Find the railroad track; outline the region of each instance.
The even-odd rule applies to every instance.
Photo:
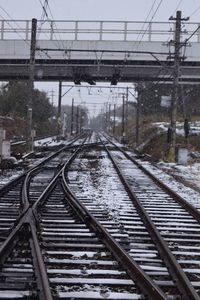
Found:
[[[199,213],[196,209],[157,180],[140,166],[138,160],[134,160],[133,156],[121,151],[119,147],[109,143],[104,149],[100,148],[82,153],[73,163],[68,173],[70,187],[81,202],[85,205],[107,229],[111,228],[112,235],[116,237],[117,233],[122,233],[120,243],[139,264],[162,290],[167,296],[176,299],[199,299],[199,272],[198,268],[199,260],[199,231],[200,227],[199,222],[200,218]],[[104,144],[109,142],[104,139]]]
[[[2,193],[2,198],[11,195],[10,205],[7,209],[11,220],[6,217],[6,223],[2,220],[0,224],[5,233],[1,235],[0,258],[0,299],[92,299],[153,299],[199,299],[198,262],[199,245],[198,238],[199,223],[192,212],[187,212],[173,196],[171,192],[167,194],[156,183],[156,179],[149,178],[138,166],[133,163],[133,158],[103,138],[97,138],[94,134],[89,138],[55,154],[22,176],[14,186],[10,185]],[[15,216],[12,215],[13,205],[16,205]]]
[[[71,299],[75,298],[84,299],[101,299],[109,297],[112,299],[145,299],[145,296],[141,297],[141,293],[130,277],[119,263],[113,256],[113,251],[112,253],[99,236],[100,235],[106,236],[101,228],[97,230],[97,225],[94,220],[92,226],[90,222],[85,222],[85,217],[88,221],[90,217],[84,209],[73,203],[75,199],[68,199],[71,197],[66,187],[65,194],[61,182],[61,169],[48,181],[48,186],[39,196],[37,200],[32,198],[31,187],[32,173],[36,173],[38,182],[38,172],[42,178],[44,174],[37,170],[41,167],[37,167],[26,174],[22,190],[22,201],[24,208],[15,226],[1,246],[0,251],[1,274],[0,289],[0,299],[20,299]],[[69,162],[73,158],[80,149],[79,146],[73,155],[64,158]],[[45,170],[49,168],[49,163],[54,164],[56,157],[45,163]],[[151,283],[147,281],[146,285],[148,290],[152,288]],[[159,291],[153,291],[152,295],[156,295]],[[63,178],[64,185],[68,186]],[[106,238],[110,240],[110,236]]]
[[[63,162],[64,157],[66,159],[71,155],[71,151],[73,151],[80,145],[78,144],[84,142],[85,138],[75,138],[66,145],[57,151],[50,154],[49,156],[38,163],[37,162],[29,169],[13,180],[9,182],[0,188],[0,246],[5,240],[9,233],[11,228],[14,227],[21,214],[26,210],[28,206],[33,204],[33,203],[39,196],[48,184],[60,167]],[[23,203],[22,190],[23,184],[26,179],[28,185],[29,203]]]

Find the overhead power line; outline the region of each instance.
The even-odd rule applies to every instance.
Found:
[[[152,5],[146,18],[139,33],[137,38],[136,41],[138,41],[140,35],[141,35],[147,21],[149,16],[150,16],[151,11],[152,11],[157,0],[154,0],[153,4]]]
[[[160,1],[151,19],[150,22],[154,19],[155,16],[163,1],[164,0],[160,0]]]
[[[26,44],[30,45],[30,43],[25,39],[24,38],[10,23],[9,21],[5,19],[1,14],[0,16],[2,19],[3,20],[7,23],[10,28],[23,40]],[[21,30],[23,29],[19,26],[19,24],[14,21],[14,20],[6,10],[0,5],[0,9],[4,12],[11,21],[13,21],[16,26]]]
[[[45,15],[46,17],[47,22],[49,22],[51,27],[51,30],[54,30],[53,27],[52,26],[54,23],[55,28],[57,32],[56,34],[55,30],[54,33],[56,40],[53,42],[58,42],[60,41],[63,47],[64,47],[64,44],[61,36],[58,29],[55,21],[53,15],[50,5],[48,0],[45,0],[44,3],[44,5],[41,0],[39,0],[40,5],[41,4],[43,12],[43,24],[45,21]],[[42,29],[42,25],[43,25],[41,21],[41,26],[40,30]],[[57,46],[59,46],[59,42],[58,44]]]
[[[21,40],[23,40],[30,48],[30,42],[25,39],[10,23],[8,20],[6,20],[0,13],[0,17],[2,18],[2,21],[3,19],[13,31],[14,32],[19,36]],[[7,15],[10,20],[14,22],[14,23],[18,28],[19,29],[22,31],[23,31],[23,27],[22,29],[16,21],[15,23],[15,21],[5,9],[0,5],[0,9]],[[39,55],[40,56],[41,56],[40,52]]]
[[[172,14],[173,16],[179,8],[183,0],[180,0]]]
[[[200,10],[200,4],[192,13],[190,16],[190,18]]]
[[[149,28],[150,24],[153,20],[155,16],[163,1],[164,0],[160,0],[159,4],[158,4],[156,9],[151,18],[148,25],[147,26],[146,30],[144,31],[140,40],[138,44],[136,49],[138,49],[139,46],[144,36]]]
[[[196,33],[200,28],[200,24],[196,29],[197,30],[194,30],[190,36],[185,40],[185,43],[187,43]]]
[[[44,19],[45,15],[48,20],[48,15],[47,10],[48,0],[46,0],[44,1],[44,5],[43,5],[41,0],[39,0],[39,1],[41,5],[43,10],[41,19]]]

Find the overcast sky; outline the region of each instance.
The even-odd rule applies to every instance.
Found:
[[[50,20],[52,12],[54,20],[92,20],[139,21],[150,21],[153,17],[153,21],[160,21],[167,22],[170,16],[175,15],[177,9],[182,10],[182,17],[190,17],[190,22],[200,22],[200,0],[69,0],[48,0],[51,11],[47,10]],[[43,12],[42,7],[46,0],[0,0],[0,19],[20,19],[22,20],[36,18],[40,20]],[[73,95],[77,98],[77,101],[87,101],[91,102],[90,94],[94,93],[92,92],[85,91],[75,88],[63,98],[63,103],[70,103]],[[54,103],[57,104],[58,84],[46,84],[42,83],[36,86],[44,90],[54,90]],[[93,101],[99,102],[98,99],[102,102],[106,102],[108,97],[112,98],[109,93],[104,92],[100,91],[100,95],[96,89],[95,94],[97,95],[92,97]],[[97,106],[93,106],[93,111],[97,111]]]
[[[51,8],[54,19],[73,20],[77,19],[97,20],[115,20],[144,21],[146,18],[154,2],[155,2],[152,13],[156,11],[157,7],[159,6],[158,10],[154,18],[157,21],[167,21],[170,16],[175,13],[177,8],[182,10],[184,16],[186,17],[191,16],[190,21],[199,21],[200,17],[200,0],[131,0],[59,0],[48,0],[49,4]],[[2,8],[6,10],[13,19],[30,19],[34,17],[40,19],[42,12],[42,5],[46,0],[0,0],[1,11],[0,9],[1,17],[6,17],[6,13],[2,11]],[[198,9],[196,13],[196,9]]]

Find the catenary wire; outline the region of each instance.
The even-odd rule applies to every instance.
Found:
[[[57,35],[55,31],[54,32],[56,39],[57,43],[58,41],[58,46],[61,46],[59,45],[59,41],[60,41],[64,49],[64,47],[65,47],[61,36],[59,32],[58,28],[54,19],[50,5],[48,0],[45,0],[44,6],[41,1],[42,0],[39,0],[39,1],[43,9],[45,4],[45,14],[47,17],[47,21],[51,24],[49,25],[55,24],[55,27],[57,31]],[[48,10],[51,18],[51,22],[48,14]],[[52,29],[53,31],[53,26]]]
[[[160,0],[160,1],[153,15],[152,16],[146,29],[143,33],[141,38],[137,45],[137,49],[136,47],[137,50],[139,46],[140,45],[143,38],[149,28],[150,24],[154,18],[163,1],[164,0]]]
[[[190,18],[198,12],[200,8],[200,4],[191,14],[189,17],[190,17]]]
[[[45,23],[46,22],[50,23],[51,21],[49,20],[48,11],[47,13],[47,8],[48,0],[44,0],[44,5],[41,0],[39,0],[40,5],[41,3],[42,9],[42,14],[40,20],[40,26],[37,25],[38,37],[39,40],[40,34],[42,31],[42,27]],[[54,43],[56,47],[59,47],[59,43],[56,42],[58,41],[53,40],[53,44]],[[43,51],[47,57],[51,58],[51,57],[48,53]],[[49,35],[48,37],[47,33],[43,32],[43,33],[49,40]],[[46,16],[46,21],[45,19]]]
[[[146,18],[139,33],[137,38],[136,41],[138,41],[139,37],[142,33],[143,30],[145,26],[146,21],[147,23],[148,18],[150,15],[152,11],[157,0],[154,0],[154,1],[149,11],[149,13],[148,13]]]
[[[7,23],[10,28],[23,40],[26,44],[30,45],[30,43],[25,39],[24,38],[10,23],[8,19],[7,21],[1,14],[0,16],[2,19],[3,20]],[[14,22],[19,29],[22,30],[22,29],[14,20],[4,8],[0,5],[0,9],[9,17],[12,22]]]
[[[23,36],[10,24],[9,20],[6,20],[1,14],[0,16],[2,19],[3,20],[4,20],[13,31],[14,32],[30,47],[30,41],[27,40],[23,38]],[[0,9],[10,18],[10,20],[14,22],[19,29],[23,31],[23,28],[20,27],[16,21],[15,23],[15,21],[5,9],[0,5]],[[41,58],[41,55],[38,51],[38,54]]]
[[[183,0],[180,0],[172,14],[173,15],[174,15],[176,11],[177,11],[181,4]]]

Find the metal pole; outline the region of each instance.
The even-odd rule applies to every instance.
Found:
[[[116,121],[116,104],[114,104],[114,114],[113,119],[114,117],[113,124],[113,135],[115,135]]]
[[[109,104],[108,111],[108,131],[110,131],[111,127],[111,104]]]
[[[34,84],[34,80],[35,62],[36,42],[37,23],[37,19],[32,19],[31,41],[30,52],[29,72],[28,90],[27,117],[27,125],[26,140],[26,144],[27,152],[32,151],[33,149],[32,129],[32,112],[33,100]]]
[[[60,136],[61,126],[61,108],[62,92],[62,81],[59,81],[59,89],[58,100],[58,104],[57,119],[57,133],[58,137]]]
[[[126,138],[127,140],[128,132],[128,87],[126,87],[126,101],[125,116],[125,121],[126,119],[125,123],[126,125],[125,130],[126,134]]]
[[[122,112],[122,136],[124,139],[125,133],[125,96],[123,93],[123,97]]]
[[[108,131],[108,103],[106,103],[105,110],[105,118],[106,116],[105,120],[106,126],[106,131]]]
[[[138,89],[137,103],[136,112],[136,146],[138,146],[140,141],[140,104],[141,90],[139,86]]]
[[[73,125],[74,121],[74,98],[72,98],[71,113],[71,136],[73,133],[73,127],[74,123]]]
[[[79,129],[78,133],[81,133],[82,131],[82,108],[80,105],[79,110]]]
[[[76,120],[76,134],[80,133],[79,132],[79,127],[80,129],[79,122],[81,123],[81,120],[79,120],[79,106],[77,106]]]

